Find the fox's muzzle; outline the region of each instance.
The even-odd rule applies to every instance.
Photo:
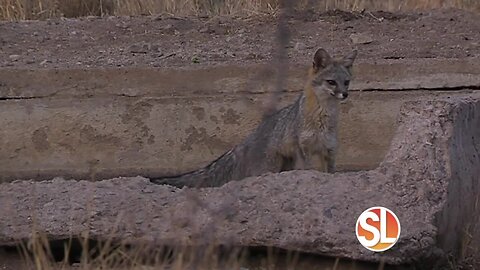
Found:
[[[344,92],[346,93],[337,93],[336,96],[339,100],[340,99],[345,100],[348,96],[348,92]]]

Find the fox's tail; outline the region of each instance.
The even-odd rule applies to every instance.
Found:
[[[150,179],[151,182],[156,184],[169,185],[181,188],[182,187],[216,187],[220,186],[232,180],[237,162],[236,161],[235,149],[232,149],[224,154],[204,168],[178,175],[153,178]]]

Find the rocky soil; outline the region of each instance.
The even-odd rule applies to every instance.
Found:
[[[159,67],[213,65],[225,63],[266,62],[272,58],[275,48],[276,18],[261,16],[245,18],[214,17],[194,18],[157,15],[146,17],[92,17],[77,19],[55,19],[43,21],[0,22],[0,67],[31,68],[56,68],[146,66]],[[355,47],[359,48],[359,58],[375,59],[420,58],[458,58],[480,56],[480,15],[458,10],[439,10],[425,13],[410,13],[394,14],[382,12],[347,13],[338,11],[325,13],[297,12],[289,17],[291,40],[288,48],[291,61],[305,63],[310,61],[310,54],[318,47],[324,47],[333,53],[345,53]]]

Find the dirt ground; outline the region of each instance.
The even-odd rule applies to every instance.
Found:
[[[275,45],[276,19],[271,17],[258,16],[246,18],[215,17],[211,18],[186,18],[160,15],[140,17],[91,17],[79,19],[55,19],[44,21],[0,22],[0,67],[29,68],[71,68],[141,66],[161,67],[214,65],[223,63],[240,64],[247,62],[268,62],[274,54]],[[480,15],[458,10],[438,10],[425,13],[401,13],[396,14],[381,12],[350,13],[338,11],[325,13],[299,12],[291,15],[289,21],[291,36],[289,54],[293,62],[305,63],[309,62],[311,53],[318,47],[324,47],[333,53],[345,53],[355,47],[359,48],[359,58],[370,59],[425,58],[459,58],[480,56]]]

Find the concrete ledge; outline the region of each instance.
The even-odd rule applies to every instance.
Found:
[[[329,174],[310,171],[294,171],[249,178],[239,182],[231,182],[219,188],[193,189],[179,189],[154,185],[144,178],[121,178],[97,182],[55,180],[40,182],[20,181],[0,185],[0,245],[6,245],[29,239],[34,229],[46,232],[51,239],[63,239],[89,231],[90,237],[102,239],[112,236],[127,242],[144,241],[157,245],[185,244],[194,245],[200,241],[213,241],[217,243],[239,246],[268,246],[369,261],[385,261],[392,264],[417,263],[425,269],[433,269],[432,262],[445,263],[448,254],[461,261],[467,256],[477,256],[480,243],[480,232],[473,224],[479,223],[480,211],[477,204],[480,192],[480,96],[475,99],[462,99],[456,98],[409,102],[402,107],[397,131],[385,158],[377,169],[369,171]],[[402,235],[395,247],[384,253],[369,252],[358,244],[354,232],[356,219],[363,210],[376,205],[388,207],[396,213],[402,225]],[[465,229],[468,233],[469,241],[465,242]]]
[[[73,97],[78,98],[89,98],[118,96],[123,97],[160,97],[165,98],[194,97],[224,94],[256,94],[274,91],[273,87],[274,71],[265,65],[249,65],[247,66],[221,66],[197,68],[177,68],[173,69],[149,68],[119,68],[63,69],[12,69],[4,68],[0,69],[0,99],[24,99],[52,97],[61,98]],[[435,59],[383,60],[372,63],[359,61],[354,68],[355,79],[351,86],[351,90],[391,90],[480,88],[480,58],[467,58],[465,59]],[[291,92],[300,91],[304,84],[307,72],[309,66],[295,65],[291,67],[285,90]]]

